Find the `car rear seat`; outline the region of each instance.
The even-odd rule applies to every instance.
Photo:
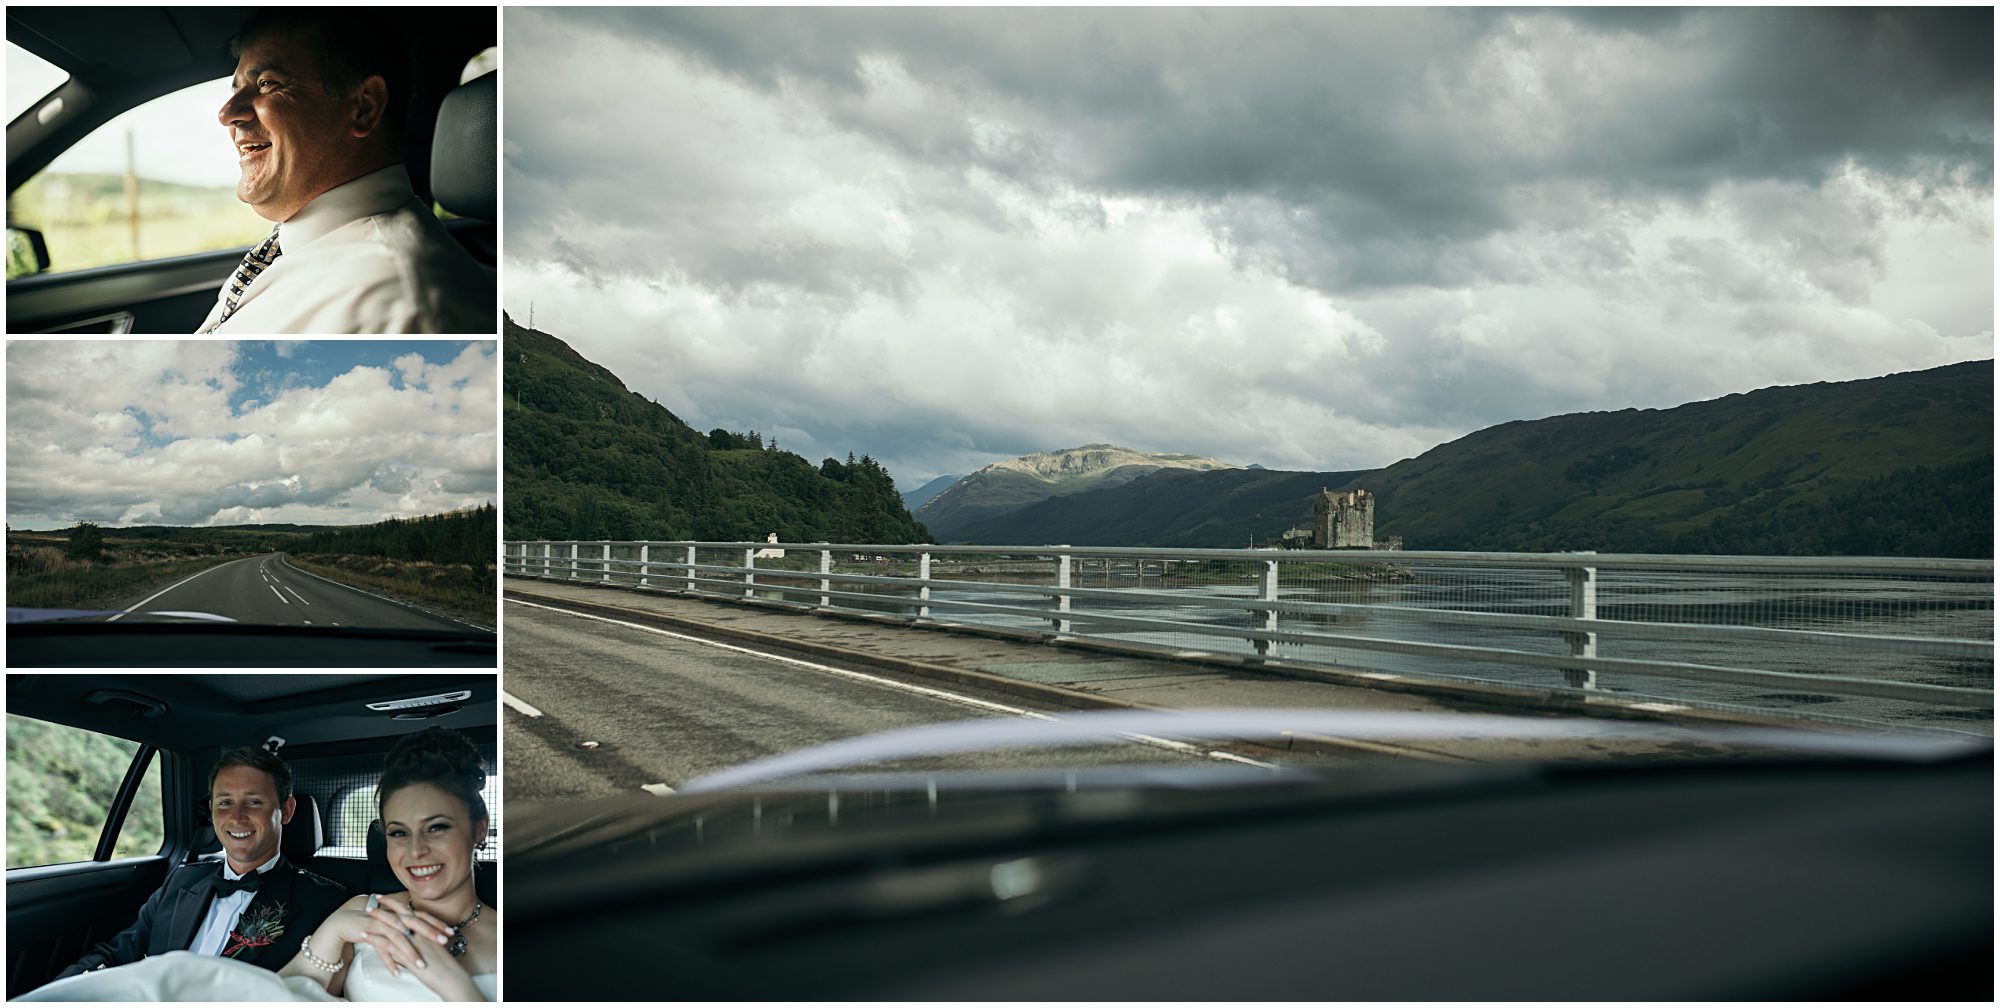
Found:
[[[285,857],[294,864],[343,886],[353,893],[366,891],[359,887],[365,881],[366,863],[357,859],[319,856],[318,852],[327,845],[326,821],[321,817],[317,800],[310,794],[295,792],[296,803],[292,820],[285,825],[281,837],[281,849]]]

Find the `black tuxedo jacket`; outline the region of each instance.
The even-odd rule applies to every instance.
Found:
[[[190,948],[205,917],[223,868],[221,861],[208,861],[177,868],[143,906],[135,923],[109,941],[101,944],[59,975],[58,979],[98,968],[128,964],[148,956]],[[273,971],[279,970],[295,956],[303,940],[351,895],[336,883],[295,867],[283,859],[262,878],[245,917],[265,906],[282,907],[283,932],[269,945],[244,949],[233,957]]]

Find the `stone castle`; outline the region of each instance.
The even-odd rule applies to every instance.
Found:
[[[1315,501],[1312,541],[1314,548],[1326,549],[1347,547],[1374,548],[1374,497],[1364,489],[1335,492],[1323,488]]]
[[[1378,544],[1374,532],[1374,497],[1369,491],[1362,489],[1334,492],[1323,487],[1315,500],[1313,525],[1310,529],[1289,529],[1280,540],[1286,548],[1322,549],[1351,548],[1398,550],[1402,547],[1401,537],[1393,537]]]

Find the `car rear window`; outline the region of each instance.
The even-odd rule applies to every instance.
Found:
[[[361,859],[367,857],[367,834],[370,823],[378,817],[376,786],[382,770],[382,754],[359,754],[350,756],[287,759],[294,776],[294,793],[313,795],[326,822],[328,845],[320,850],[320,856]],[[497,747],[492,743],[474,744],[490,769],[482,795],[489,809],[488,845],[477,853],[479,860],[496,861],[499,847],[500,805]]]

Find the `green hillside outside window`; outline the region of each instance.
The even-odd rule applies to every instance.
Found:
[[[215,116],[230,92],[227,78],[199,84],[150,101],[101,126],[12,193],[9,205],[9,225],[40,230],[46,238],[53,273],[251,246],[270,232],[270,224],[235,197],[238,169],[227,134]],[[9,280],[20,274],[20,267],[10,255]]]
[[[92,860],[119,787],[140,746],[136,743],[79,729],[8,714],[7,719],[7,868],[12,868]],[[156,854],[164,843],[164,819],[158,764],[155,759],[124,823],[113,856]]]

